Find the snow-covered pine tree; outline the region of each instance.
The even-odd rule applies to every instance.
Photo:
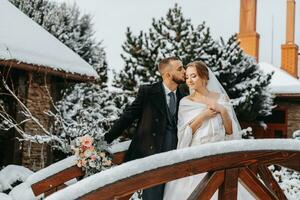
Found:
[[[123,91],[119,90],[114,90],[102,87],[98,84],[88,83],[80,83],[73,86],[75,87],[66,92],[62,100],[57,103],[57,107],[58,111],[55,118],[54,132],[69,145],[75,138],[88,134],[92,137],[102,145],[103,136],[109,129],[111,126],[113,121],[116,120],[126,104],[121,102],[127,102],[128,100]]]
[[[159,20],[153,19],[151,27],[148,32],[141,31],[138,36],[134,36],[129,28],[127,29],[126,36],[127,38],[122,47],[125,53],[121,54],[122,57],[125,62],[125,68],[119,73],[115,75],[113,84],[117,87],[135,92],[140,84],[151,83],[158,81],[160,77],[157,69],[157,65],[160,59],[169,56],[175,56],[180,57],[185,64],[191,60],[205,60],[207,52],[213,52],[218,50],[217,47],[210,34],[209,28],[206,28],[204,23],[195,27],[191,24],[191,20],[184,18],[180,7],[175,3],[175,7],[169,10],[165,18],[160,18]]]
[[[210,58],[208,64],[219,80],[230,97],[233,101],[236,112],[240,121],[252,121],[259,116],[265,116],[270,114],[273,107],[273,98],[271,94],[268,90],[272,74],[266,74],[261,70],[259,68],[255,59],[244,53],[240,47],[236,35],[232,35],[226,43],[221,37],[219,44],[220,44],[220,51],[210,53]]]
[[[93,66],[98,73],[100,77],[99,81],[103,87],[105,86],[107,81],[107,65],[105,57],[105,52],[101,45],[101,42],[96,41],[92,24],[91,16],[87,14],[81,15],[79,8],[74,3],[71,7],[65,3],[58,3],[46,0],[10,0],[14,5],[36,22],[57,38],[63,43],[71,49],[78,54],[86,61]]]
[[[113,120],[115,119],[123,105],[123,101],[129,101],[120,91],[109,91],[106,86],[107,80],[107,64],[104,50],[101,46],[101,43],[95,40],[93,26],[91,16],[87,14],[81,15],[79,8],[74,4],[70,6],[65,3],[58,3],[46,0],[10,0],[13,4],[57,38],[63,43],[75,52],[79,54],[82,58],[92,65],[99,74],[100,78],[96,83],[84,83],[76,84],[66,90],[61,101],[55,103],[56,111],[54,114],[54,125],[51,132],[58,136],[66,144],[71,144],[72,139],[88,134],[94,137],[100,145],[104,144],[102,140],[102,136],[107,130]],[[68,145],[52,144],[64,153],[70,153],[71,149],[67,149]]]
[[[181,8],[176,3],[174,8],[169,9],[165,18],[153,19],[152,26],[147,33],[142,31],[135,37],[128,27],[126,34],[127,38],[123,46],[124,53],[122,57],[125,62],[125,69],[118,74],[115,74],[114,85],[121,88],[136,91],[140,84],[151,83],[158,81],[160,79],[157,68],[157,63],[161,58],[169,56],[176,56],[182,59],[184,64],[197,60],[202,60],[210,67],[220,81],[226,91],[235,104],[235,108],[239,119],[243,121],[252,121],[258,116],[262,116],[270,114],[273,102],[271,94],[267,91],[267,86],[270,82],[271,75],[266,75],[258,69],[258,66],[254,59],[244,53],[238,45],[236,40],[236,36],[232,36],[226,43],[213,40],[208,27],[203,23],[197,26],[192,25],[190,19],[184,18]]]

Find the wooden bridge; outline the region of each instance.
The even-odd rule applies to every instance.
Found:
[[[286,167],[300,172],[300,141],[291,139],[266,139],[264,140],[239,140],[199,145],[194,147],[176,150],[125,163],[81,180],[74,184],[52,194],[47,199],[51,200],[58,199],[82,199],[86,200],[99,199],[107,200],[116,199],[124,200],[129,198],[135,191],[171,181],[180,178],[205,172],[207,172],[205,176],[190,196],[188,200],[205,199],[210,199],[213,194],[218,190],[218,199],[237,199],[237,193],[238,181],[257,199],[275,199],[282,200],[287,199],[285,195],[269,170],[267,166],[274,165],[278,165]],[[32,185],[32,189],[35,195],[52,193],[54,189],[61,188],[67,180],[84,176],[82,170],[75,166],[71,166]],[[124,152],[115,154],[114,162],[121,164]]]

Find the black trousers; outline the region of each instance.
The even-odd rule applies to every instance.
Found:
[[[143,200],[163,200],[165,184],[160,184],[162,185],[159,185],[143,190],[142,196]]]
[[[176,126],[174,122],[172,127],[172,125],[168,123],[166,128],[165,137],[161,151],[162,152],[164,152],[176,149],[177,143],[177,135]],[[142,194],[143,200],[163,200],[165,184],[161,184],[144,190]]]

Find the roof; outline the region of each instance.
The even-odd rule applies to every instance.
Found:
[[[90,65],[78,55],[35,22],[6,0],[0,0],[0,25],[1,29],[0,34],[0,64],[32,71],[43,72],[55,75],[68,77],[74,79],[93,79],[98,78],[98,75],[91,65]]]
[[[263,63],[263,62],[258,64],[261,70],[262,70],[266,73],[270,73],[274,70],[274,73],[272,77],[270,85],[271,91],[272,93],[280,95],[291,95],[291,96],[295,95],[300,96],[300,81],[296,78],[289,74],[285,71],[282,69],[278,67],[276,67],[268,63]]]

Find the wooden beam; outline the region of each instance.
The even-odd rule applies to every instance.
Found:
[[[219,190],[218,197],[219,200],[236,200],[237,198],[237,191],[238,183],[239,169],[237,168],[230,168],[232,169],[227,169],[225,170],[225,174],[224,181]]]
[[[129,194],[129,195],[122,197],[116,197],[115,200],[129,200],[132,196],[134,194]]]
[[[277,163],[278,165],[294,170],[300,172],[300,155],[296,155],[279,163]]]
[[[249,165],[248,168],[256,175],[258,172],[258,165],[256,164],[251,164],[253,165]]]
[[[287,198],[277,182],[270,171],[265,165],[262,165],[258,167],[258,173],[260,177],[268,188],[275,193],[278,198],[278,199],[283,200],[287,200]]]
[[[197,186],[190,196],[189,196],[188,200],[210,200],[213,195],[224,181],[224,170],[219,170],[221,171],[210,172],[205,175],[205,176]]]
[[[124,152],[120,152],[113,154],[112,163],[113,163],[117,165],[119,165],[123,163],[124,161],[125,156],[126,152],[125,150]]]
[[[241,180],[241,182],[244,186],[256,199],[271,200],[280,200],[257,178],[257,177],[249,168],[245,167],[246,168],[241,168],[239,172],[239,176]]]
[[[57,76],[72,80],[83,81],[87,82],[89,81],[94,82],[96,81],[95,77],[91,76],[84,75],[77,73],[73,73],[67,72],[60,70],[55,70],[55,69],[48,66],[41,66],[32,64],[28,64],[16,61],[17,60],[0,60],[0,67],[2,67],[13,68],[27,71],[37,73],[43,73],[47,75],[50,75]]]
[[[41,194],[51,190],[74,178],[76,178],[84,175],[84,171],[82,171],[82,169],[76,166],[72,166],[72,167],[66,169],[44,179],[36,183],[35,183],[31,186],[33,193],[37,196]]]
[[[251,151],[249,152],[236,152],[221,154],[213,156],[204,157],[187,161],[181,163],[177,163],[171,166],[166,166],[149,170],[142,173],[133,175],[130,177],[124,177],[124,178],[90,192],[82,195],[79,199],[113,199],[116,197],[120,197],[129,195],[140,189],[148,188],[180,178],[197,174],[209,171],[216,171],[228,168],[236,168],[243,167],[257,163],[258,164],[270,164],[277,163],[299,154],[299,152],[289,151]]]

